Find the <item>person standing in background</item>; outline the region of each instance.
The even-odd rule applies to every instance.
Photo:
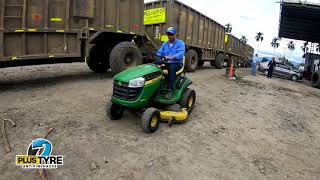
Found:
[[[256,72],[258,60],[258,54],[256,54],[254,58],[253,56],[252,62],[251,66],[252,64],[252,71],[251,75],[256,76]]]
[[[271,80],[273,73],[274,67],[276,66],[275,57],[272,57],[272,59],[268,64],[269,69],[268,70],[268,74],[267,78],[270,78]]]

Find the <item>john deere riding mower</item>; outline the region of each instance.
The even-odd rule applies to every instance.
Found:
[[[184,75],[184,65],[177,73],[177,78],[175,82],[175,88],[172,94],[172,98],[170,99],[165,98],[167,91],[166,75],[168,74],[168,71],[155,64],[146,64],[138,66],[129,68],[126,70],[118,74],[114,77],[113,92],[111,100],[106,109],[108,117],[112,120],[117,120],[121,119],[125,110],[132,110],[140,113],[141,117],[140,124],[144,132],[149,133],[155,132],[158,128],[161,121],[166,122],[170,125],[177,122],[185,122],[193,109],[196,98],[196,94],[194,90],[188,88],[193,82]]]

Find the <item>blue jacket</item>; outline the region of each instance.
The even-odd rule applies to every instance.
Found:
[[[183,41],[179,39],[176,38],[172,47],[170,47],[170,45],[169,41],[163,43],[160,49],[158,50],[157,55],[160,56],[171,56],[175,58],[172,60],[168,60],[167,63],[172,63],[183,64],[183,60],[185,52],[185,45]]]

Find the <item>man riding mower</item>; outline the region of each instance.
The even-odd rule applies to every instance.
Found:
[[[176,122],[185,122],[193,109],[196,98],[196,94],[195,91],[188,88],[193,82],[184,75],[184,54],[185,50],[184,43],[176,38],[175,37],[175,28],[169,28],[167,32],[169,40],[168,42],[163,43],[157,54],[161,58],[154,64],[146,64],[130,68],[116,75],[114,79],[113,95],[110,102],[107,106],[107,115],[112,120],[117,120],[121,118],[125,109],[142,112],[140,123],[143,130],[147,133],[153,133],[158,129],[160,121],[166,121],[170,125]]]

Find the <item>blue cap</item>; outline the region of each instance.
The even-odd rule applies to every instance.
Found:
[[[167,33],[176,34],[176,29],[173,27],[169,27],[166,32]]]

